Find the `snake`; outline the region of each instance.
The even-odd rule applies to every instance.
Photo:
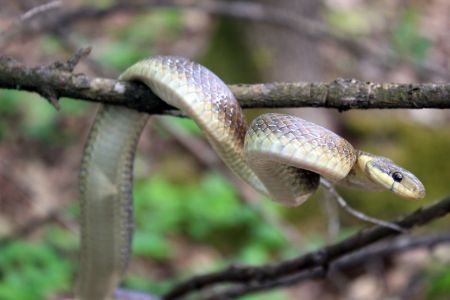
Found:
[[[207,68],[186,58],[171,56],[155,56],[135,63],[119,76],[119,80],[143,83],[162,100],[183,112],[193,120],[204,133],[212,147],[231,170],[258,191],[283,205],[291,207],[300,205],[315,192],[322,177],[335,184],[373,191],[388,190],[404,198],[419,199],[425,196],[425,188],[418,178],[389,159],[356,149],[345,139],[325,128],[292,115],[276,113],[268,113],[257,117],[248,125],[241,107],[231,91],[220,78]],[[120,106],[102,104],[98,110],[84,149],[80,170],[80,217],[81,231],[79,271],[75,294],[77,299],[88,300],[117,299],[113,294],[127,268],[130,257],[133,228],[132,193],[133,162],[139,138],[150,114]]]

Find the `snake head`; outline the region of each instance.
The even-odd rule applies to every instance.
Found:
[[[391,160],[387,158],[379,156],[373,156],[369,154],[362,154],[358,160],[360,165],[370,180],[386,189],[387,189],[402,197],[410,199],[422,199],[425,195],[425,188],[418,178],[410,172],[397,165]]]

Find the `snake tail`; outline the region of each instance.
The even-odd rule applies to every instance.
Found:
[[[80,264],[76,291],[77,299],[86,300],[94,300],[111,299],[111,295],[120,281],[129,261],[133,226],[132,203],[132,178],[134,154],[139,136],[149,116],[126,108],[103,105],[99,108],[96,119],[91,129],[85,149],[81,165],[80,180],[81,238]]]

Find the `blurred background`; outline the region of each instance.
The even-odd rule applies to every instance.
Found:
[[[370,1],[357,0],[172,1],[80,1],[0,0],[0,52],[29,65],[44,64],[66,59],[79,47],[92,45],[92,54],[78,65],[76,71],[98,76],[114,78],[129,65],[147,56],[165,54],[186,56],[200,62],[212,70],[227,83],[249,83],[279,81],[327,81],[340,77],[379,82],[448,82],[450,58],[450,2],[443,0],[423,1],[386,0]],[[161,294],[181,279],[219,269],[232,264],[262,264],[296,256],[345,237],[368,225],[342,211],[320,191],[304,205],[295,209],[282,207],[259,195],[228,172],[206,143],[203,136],[190,120],[159,116],[152,118],[141,138],[135,164],[134,202],[136,227],[133,246],[133,258],[123,286]],[[84,141],[96,109],[95,104],[63,98],[60,113],[35,94],[0,89],[0,299],[61,299],[70,297],[78,260],[78,168]],[[379,219],[392,219],[450,194],[450,112],[442,110],[378,110],[342,112],[315,108],[283,110],[323,125],[342,135],[358,148],[389,157],[417,175],[428,189],[426,199],[416,202],[406,201],[387,193],[369,193],[346,189],[338,189],[353,207]],[[289,288],[246,297],[241,299],[448,299],[450,288],[449,247],[438,255],[432,250],[412,251],[388,261],[370,262],[355,273],[341,274],[335,280],[306,282]],[[420,233],[445,231],[450,224],[448,217],[420,229]],[[265,111],[261,110],[246,110],[248,121]],[[45,3],[41,11],[29,10]]]

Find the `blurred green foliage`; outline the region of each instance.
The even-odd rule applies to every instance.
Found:
[[[136,228],[133,247],[135,255],[139,257],[147,257],[161,261],[173,259],[173,250],[172,239],[178,236],[188,237],[194,244],[211,246],[233,260],[253,264],[265,263],[274,256],[278,256],[287,245],[279,231],[268,224],[249,206],[241,202],[234,189],[221,175],[213,172],[204,174],[197,182],[175,183],[155,175],[135,183],[134,196]],[[233,237],[232,241],[228,238],[223,237]]]
[[[423,11],[412,5],[406,7],[395,21],[390,32],[390,39],[391,47],[396,57],[417,64],[421,64],[426,61],[428,50],[432,45],[431,39],[427,37],[420,31],[421,21]],[[380,12],[362,7],[361,9],[330,9],[326,11],[324,15],[325,19],[329,24],[334,33],[338,35],[351,35],[356,38],[366,36],[370,36],[373,25],[377,23],[382,17],[376,14]]]
[[[96,58],[104,65],[117,70],[123,70],[137,61],[146,57],[153,55],[153,51],[155,44],[171,44],[179,35],[182,29],[182,25],[179,11],[173,10],[159,10],[154,13],[147,13],[133,18],[131,23],[125,27],[113,27],[111,34],[113,39],[94,53]]]
[[[240,249],[242,244],[248,244],[249,241],[254,242],[267,251],[280,249],[285,244],[280,234],[268,224],[264,223],[254,210],[241,202],[234,189],[223,177],[216,173],[206,173],[199,182],[183,183],[172,183],[157,176],[151,177],[145,181],[137,183],[135,191],[136,218],[140,229],[147,233],[158,232],[164,234],[181,234],[189,236],[194,241],[212,243],[225,250],[230,249]],[[222,236],[235,236],[231,246]],[[150,253],[155,256],[161,256],[160,252]],[[154,221],[146,222],[148,218]],[[136,243],[136,250],[140,249]]]
[[[70,99],[59,100],[63,102],[61,111],[57,112],[54,107],[47,103],[39,96],[33,93],[28,93],[12,90],[0,90],[0,97],[2,104],[0,107],[0,142],[6,142],[11,139],[21,138],[49,143],[51,145],[60,145],[74,138],[66,128],[59,126],[60,121],[69,118],[84,116],[88,106],[88,104],[81,101],[74,101]]]
[[[11,300],[15,299],[28,300],[42,299],[50,293],[59,290],[70,290],[71,280],[73,269],[69,262],[61,256],[57,249],[46,243],[36,243],[20,241],[18,240],[2,248],[0,258],[0,299]]]
[[[329,23],[329,27],[333,29],[337,35],[348,35],[359,36],[370,33],[371,26],[370,22],[372,12],[364,9],[357,10],[353,9],[335,9],[331,10],[327,10],[325,16],[326,21]]]
[[[414,63],[419,64],[424,63],[427,57],[427,51],[431,45],[431,40],[423,35],[419,30],[421,18],[420,11],[411,7],[404,10],[401,16],[394,25],[392,31],[392,46],[398,57],[406,58],[410,58]]]
[[[429,288],[427,294],[427,299],[432,300],[447,300],[449,296],[450,292],[450,269],[445,265],[440,264],[439,266],[436,266],[426,274],[426,278]]]

